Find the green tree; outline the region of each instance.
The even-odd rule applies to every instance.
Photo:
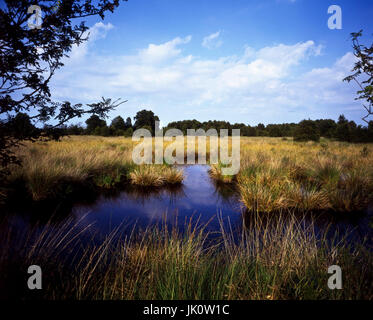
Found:
[[[30,137],[37,137],[39,133],[39,130],[32,124],[29,116],[25,113],[18,113],[15,117],[10,120],[8,125],[11,132],[11,135],[16,138],[21,140]]]
[[[102,136],[110,136],[111,132],[109,128],[105,125],[106,126],[96,127],[93,131],[93,135]]]
[[[5,0],[0,9],[0,72],[1,76],[0,97],[0,115],[3,119],[7,118],[10,121],[0,121],[0,168],[3,173],[6,166],[17,160],[13,150],[22,142],[11,130],[12,120],[19,112],[31,114],[30,119],[33,123],[45,123],[49,120],[54,120],[54,125],[45,125],[43,131],[39,129],[38,134],[58,139],[58,133],[62,134],[66,130],[54,130],[73,118],[81,116],[86,113],[95,114],[102,116],[119,105],[108,100],[103,103],[88,104],[84,109],[82,104],[72,104],[68,102],[56,102],[52,100],[49,85],[52,78],[56,71],[63,66],[62,60],[67,56],[73,46],[81,44],[88,39],[87,28],[83,19],[89,17],[100,16],[102,20],[108,11],[112,12],[119,4],[119,0],[98,0],[94,2],[87,0],[72,0],[60,1],[57,11],[55,7],[55,1],[11,0]],[[27,22],[34,13],[28,13],[28,8],[36,4],[40,7],[42,14],[42,27],[38,29],[30,29]],[[35,139],[34,133],[30,134],[23,139]]]
[[[143,110],[139,111],[134,118],[135,122],[134,125],[135,129],[143,128],[147,126],[147,127],[151,128],[151,131],[154,136],[155,130],[155,121],[159,121],[159,117],[155,115],[152,111],[147,110]]]
[[[106,121],[102,119],[97,115],[93,115],[85,121],[86,125],[87,125],[87,129],[86,129],[88,134],[95,134],[94,132],[98,133],[99,132],[101,131],[95,129],[98,128],[106,127]]]
[[[82,127],[80,123],[78,124],[69,125],[66,129],[66,134],[69,135],[83,135],[85,131],[83,127]]]
[[[263,136],[267,135],[266,128],[264,124],[260,123],[257,126],[257,135],[259,136]]]
[[[116,136],[120,136],[124,135],[124,131],[126,130],[126,125],[123,118],[120,116],[116,116],[112,121],[110,127],[111,134]]]
[[[311,120],[304,120],[299,123],[294,132],[294,141],[319,141],[320,139],[320,134],[318,130],[317,126],[315,122]]]
[[[337,124],[335,138],[340,141],[345,141],[350,142],[353,140],[354,136],[354,132],[356,128],[356,124],[353,122],[349,122],[344,115],[340,115]]]
[[[130,128],[126,129],[124,133],[124,137],[132,137],[133,133],[133,130],[131,126]]]
[[[125,125],[127,129],[132,128],[132,121],[130,117],[127,117],[125,124]]]
[[[274,137],[279,137],[283,136],[281,128],[281,125],[269,124],[267,127],[268,132],[269,136]]]
[[[328,138],[330,138],[334,136],[337,125],[334,120],[330,119],[320,119],[315,121],[317,125],[321,136]]]

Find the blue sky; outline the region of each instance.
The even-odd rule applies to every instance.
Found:
[[[102,96],[129,100],[110,114],[110,118],[120,115],[125,118],[144,108],[152,110],[158,115],[164,125],[171,121],[195,118],[202,121],[213,119],[250,124],[265,123],[297,122],[305,118],[336,118],[342,113],[359,124],[364,113],[360,102],[354,101],[356,86],[340,81],[348,74],[354,62],[349,34],[364,28],[365,42],[371,44],[373,31],[373,1],[361,0],[338,1],[316,0],[233,0],[229,1],[213,0],[130,0],[121,4],[114,14],[108,14],[104,21],[91,17],[86,23],[91,29],[90,40],[83,45],[74,48],[64,67],[57,72],[51,84],[54,98],[74,102],[91,103],[99,100]],[[342,30],[330,30],[326,24],[330,16],[327,12],[329,5],[338,4],[342,9]]]

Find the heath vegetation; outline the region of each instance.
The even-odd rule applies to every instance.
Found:
[[[212,166],[211,176],[224,182],[234,181],[238,186],[243,204],[250,210],[262,212],[270,212],[282,209],[296,209],[301,211],[322,210],[330,210],[341,212],[349,212],[367,209],[373,198],[373,168],[372,164],[373,156],[370,152],[370,144],[351,144],[323,139],[321,143],[309,142],[294,142],[290,139],[285,140],[277,138],[249,138],[243,137],[241,141],[241,163],[240,172],[233,178],[221,174],[221,165]]]
[[[36,263],[43,265],[43,277],[47,280],[41,293],[42,298],[55,299],[250,299],[373,299],[372,282],[372,257],[369,250],[360,245],[351,247],[345,239],[336,233],[335,240],[327,241],[324,233],[317,235],[313,223],[305,225],[303,219],[287,211],[276,216],[270,215],[265,219],[256,213],[239,233],[234,233],[221,225],[220,236],[209,241],[209,234],[198,224],[186,223],[184,232],[180,232],[175,228],[171,230],[163,225],[150,227],[142,231],[133,232],[127,237],[122,237],[119,229],[114,230],[100,245],[91,244],[81,247],[80,236],[89,231],[89,226],[81,228],[78,221],[67,221],[57,226],[48,224],[40,229],[21,235],[7,226],[1,236],[3,250],[0,255],[0,269],[13,271],[0,279],[3,288],[9,288],[8,295],[26,298],[31,294],[22,283],[17,288],[17,280],[28,265]],[[343,290],[331,290],[327,288],[328,266],[338,264],[343,270]]]
[[[74,189],[86,187],[101,189],[122,188],[129,184],[133,184],[141,186],[151,186],[155,187],[167,184],[177,184],[182,182],[183,178],[182,172],[175,168],[168,165],[140,166],[135,165],[132,160],[132,149],[134,144],[130,138],[116,137],[110,138],[86,136],[82,137],[73,136],[64,138],[60,141],[50,141],[25,142],[22,147],[17,149],[16,153],[18,158],[22,161],[22,166],[13,165],[8,180],[10,187],[22,185],[33,200],[41,200],[60,196],[70,192]]]
[[[241,137],[241,161],[239,174],[232,176],[223,175],[221,170],[225,165],[221,163],[211,166],[210,173],[211,177],[222,182],[235,184],[239,191],[242,203],[250,211],[270,212],[282,209],[294,209],[302,211],[329,210],[340,212],[360,211],[366,209],[373,199],[373,155],[370,144],[352,144],[322,139],[320,143],[310,142],[294,142],[291,138],[287,139],[263,137]],[[23,166],[14,165],[11,175],[7,179],[11,186],[22,185],[33,200],[40,200],[54,197],[71,192],[76,187],[89,186],[100,189],[122,188],[129,184],[145,187],[158,187],[182,183],[183,179],[182,169],[167,164],[157,165],[135,165],[132,160],[132,151],[135,144],[130,138],[112,137],[73,136],[64,138],[60,142],[51,141],[47,142],[39,141],[34,143],[28,142],[17,150],[17,156],[22,160]],[[207,138],[207,163],[209,160],[209,144]],[[185,144],[185,158],[188,152]]]

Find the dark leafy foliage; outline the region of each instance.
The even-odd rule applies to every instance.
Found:
[[[297,141],[310,141],[308,140],[315,141],[319,141],[320,139],[320,134],[317,126],[315,122],[311,120],[304,120],[300,122],[295,130],[294,135],[294,140]]]
[[[219,134],[219,129],[226,129],[230,130],[234,128],[240,129],[241,136],[260,136],[283,137],[293,137],[297,140],[311,140],[318,141],[320,136],[341,141],[358,142],[373,142],[373,121],[370,121],[368,127],[358,126],[352,121],[348,121],[342,114],[337,123],[331,119],[305,120],[299,123],[269,124],[266,126],[260,122],[257,126],[246,125],[241,123],[231,124],[226,121],[214,121],[200,122],[196,120],[187,120],[172,122],[169,123],[166,129],[171,128],[175,128],[181,130],[185,136],[188,129],[202,129],[206,130],[213,128],[217,129]]]
[[[136,129],[148,127],[151,129],[153,136],[157,128],[154,126],[156,125],[156,121],[159,121],[159,117],[155,115],[152,111],[143,109],[145,110],[138,111],[134,119],[135,120],[134,127]]]
[[[66,131],[58,129],[66,122],[87,113],[97,114],[101,117],[118,105],[118,100],[113,102],[109,99],[104,99],[97,103],[89,104],[84,108],[82,104],[72,104],[67,101],[61,103],[52,100],[49,85],[50,81],[56,70],[63,66],[62,58],[67,57],[73,45],[78,45],[88,39],[87,27],[82,19],[91,16],[98,16],[104,19],[106,12],[113,12],[119,4],[119,0],[100,0],[92,2],[88,0],[66,0],[58,1],[58,7],[55,1],[36,1],[42,12],[42,24],[40,28],[30,29],[27,23],[33,13],[28,13],[28,8],[36,3],[32,0],[6,0],[0,10],[0,71],[1,75],[0,94],[0,153],[0,165],[3,169],[10,163],[18,162],[11,150],[19,144],[21,139],[35,139],[42,135],[46,137],[57,138]],[[29,120],[33,123],[44,123],[53,119],[54,125],[45,125],[43,130],[22,131],[22,134],[14,134],[13,126],[19,113],[30,114]]]

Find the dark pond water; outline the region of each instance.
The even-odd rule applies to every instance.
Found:
[[[83,218],[85,224],[92,223],[91,231],[98,236],[107,234],[118,227],[130,232],[135,228],[144,229],[150,225],[157,224],[161,226],[177,227],[181,232],[190,221],[194,225],[205,226],[205,231],[214,232],[220,230],[219,220],[230,223],[234,228],[238,228],[242,225],[241,213],[243,209],[239,201],[238,195],[231,187],[215,185],[208,175],[209,166],[195,165],[182,167],[185,177],[183,185],[178,187],[162,189],[148,189],[130,188],[113,197],[100,197],[95,204],[88,206],[78,206],[73,209],[71,214],[78,219]]]
[[[209,178],[208,171],[209,167],[201,165],[180,167],[184,171],[185,179],[183,185],[175,188],[161,189],[141,189],[130,187],[123,191],[110,196],[103,195],[95,199],[89,204],[77,204],[63,209],[64,214],[58,213],[56,218],[49,228],[58,228],[60,224],[67,220],[76,221],[80,229],[90,225],[88,231],[83,234],[82,241],[94,241],[97,245],[113,230],[119,229],[120,237],[128,235],[132,232],[154,224],[165,225],[169,228],[177,227],[181,232],[189,221],[202,226],[206,225],[205,230],[210,232],[210,237],[218,236],[222,222],[225,228],[231,230],[237,235],[250,221],[251,215],[245,211],[239,200],[238,194],[232,186],[217,184]],[[314,219],[316,232],[322,231],[329,228],[331,235],[337,229],[342,237],[346,235],[352,241],[361,242],[363,238],[367,238],[367,245],[371,246],[373,238],[372,216],[369,212],[364,214],[351,214],[347,215],[331,214],[309,214],[304,219],[305,227]],[[26,208],[11,215],[6,223],[23,233],[37,225],[41,229],[45,220],[45,213],[37,212],[31,212]]]

